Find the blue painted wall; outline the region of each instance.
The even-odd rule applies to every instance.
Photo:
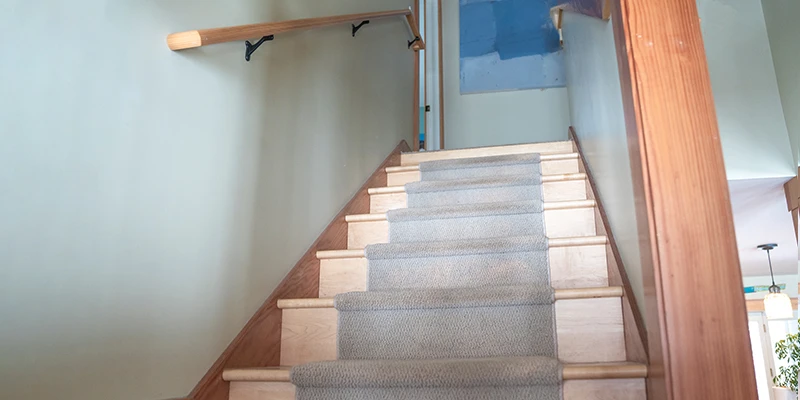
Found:
[[[461,93],[468,93],[558,87],[566,87],[562,52],[560,48],[558,33],[550,18],[550,10],[559,0],[460,0],[460,81]]]

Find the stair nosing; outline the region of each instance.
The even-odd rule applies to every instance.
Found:
[[[587,299],[606,298],[623,297],[623,288],[620,286],[607,286],[605,287],[562,289],[555,290],[555,300],[568,300]],[[276,306],[280,309],[296,309],[319,308],[334,308],[334,298],[313,298],[291,299],[279,299]]]
[[[542,162],[547,161],[557,161],[564,160],[579,159],[579,154],[575,152],[570,153],[559,153],[541,154],[540,159]],[[410,165],[406,165],[387,167],[385,170],[386,173],[395,173],[410,172],[419,171],[419,164],[412,164]],[[480,157],[473,157],[476,158],[482,158]]]
[[[572,173],[568,174],[542,175],[542,183],[562,182],[571,181],[578,181],[586,179],[586,173]],[[405,193],[405,186],[387,186],[383,187],[368,188],[368,194],[372,195]]]
[[[543,203],[543,210],[546,211],[562,210],[588,208],[592,208],[596,207],[596,200],[575,200],[565,201],[547,202]],[[353,222],[366,222],[387,221],[387,213],[370,213],[368,214],[353,214],[345,216],[345,221],[350,223]]]
[[[596,236],[571,237],[567,238],[549,238],[548,241],[549,248],[555,248],[579,246],[604,245],[608,243],[608,238],[604,235]],[[319,260],[326,259],[336,259],[359,258],[365,258],[364,249],[348,249],[344,250],[323,250],[317,251],[316,256]]]
[[[645,379],[648,375],[647,366],[641,363],[627,362],[617,362],[615,363],[605,363],[585,364],[581,363],[569,364],[563,364],[562,380],[593,380],[616,379]],[[290,367],[278,367],[276,368],[239,368],[227,369],[223,371],[223,380],[230,382],[290,382],[291,371]]]

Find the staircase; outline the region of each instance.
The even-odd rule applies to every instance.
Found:
[[[277,303],[282,312],[281,368],[226,369],[222,378],[230,383],[230,400],[269,400],[300,399],[525,398],[577,400],[645,400],[646,366],[628,361],[622,303],[623,287],[609,285],[608,238],[599,234],[602,222],[573,142],[547,143],[403,154],[400,166],[386,168],[388,186],[370,189],[370,214],[346,216],[348,249],[316,252],[320,263],[319,298],[283,299]],[[519,178],[502,174],[517,168],[537,168],[536,182],[506,183]],[[422,171],[434,167],[448,169],[442,173],[432,172],[421,182]],[[424,327],[442,321],[435,335]],[[489,177],[462,177],[464,172],[483,174]],[[535,201],[527,201],[528,193],[537,193]],[[543,277],[544,285],[530,281]],[[453,197],[453,204],[438,204]],[[350,388],[337,387],[347,381]],[[533,266],[524,263],[536,259]]]

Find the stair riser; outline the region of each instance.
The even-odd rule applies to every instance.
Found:
[[[571,180],[569,181],[548,182],[542,183],[543,200],[546,202],[551,202],[581,200],[587,200],[586,184],[585,180]],[[370,213],[384,213],[389,210],[407,207],[407,200],[406,193],[402,192],[400,193],[376,194],[370,195]]]
[[[611,298],[559,300],[555,304],[555,315],[557,328],[558,356],[561,361],[571,363],[616,362],[625,360],[625,350],[622,320],[621,298]],[[281,366],[292,366],[315,361],[335,360],[337,356],[337,335],[338,311],[332,308],[307,308],[303,309],[283,309],[281,352]]]
[[[579,172],[578,159],[573,159],[569,160],[541,161],[541,173],[545,175],[570,174]],[[401,186],[411,182],[415,182],[420,180],[420,171],[406,171],[404,172],[392,172],[387,174],[387,186]]]
[[[545,225],[547,237],[554,238],[596,236],[595,213],[593,207],[567,210],[549,210],[544,212]],[[360,249],[371,244],[388,243],[389,228],[388,221],[352,222],[348,224],[348,249]]]
[[[574,246],[551,248],[549,254],[551,285],[557,289],[603,287],[608,286],[607,262],[605,245],[594,245],[590,246]],[[320,260],[320,285],[319,298],[325,298],[332,297],[340,293],[355,291],[365,291],[367,283],[367,259],[361,258],[325,259]]]
[[[480,157],[518,154],[528,154],[532,153],[551,154],[562,154],[574,152],[573,143],[569,141],[563,141],[561,142],[552,142],[490,147],[427,152],[404,153],[401,157],[401,165],[415,165],[425,161]]]
[[[563,400],[646,400],[645,379],[609,379],[607,380],[583,380],[565,381],[563,385]],[[291,383],[283,382],[231,382],[229,400],[295,400],[295,388]]]

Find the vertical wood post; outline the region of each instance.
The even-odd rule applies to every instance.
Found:
[[[634,184],[645,290],[645,312],[651,361],[648,382],[648,400],[691,400],[698,399],[751,400],[757,398],[740,269],[727,182],[706,59],[695,0],[612,0],[611,11],[616,40],[629,149]]]

